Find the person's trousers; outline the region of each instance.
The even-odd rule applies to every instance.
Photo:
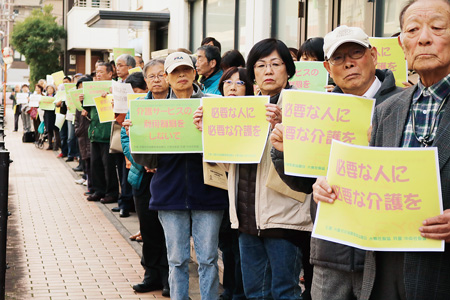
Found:
[[[31,119],[29,114],[24,111],[26,110],[22,110],[21,114],[23,125],[23,131],[25,132],[29,132],[31,129]]]
[[[35,141],[36,143],[39,139],[40,135],[38,131],[38,130],[40,123],[40,119],[38,114],[36,117],[36,119],[33,119],[33,124],[35,135]]]
[[[14,131],[18,131],[19,118],[21,114],[19,113],[15,113],[14,116]]]
[[[92,183],[95,194],[101,197],[108,196],[113,197],[117,199],[119,194],[119,187],[116,168],[115,165],[114,158],[109,152],[109,143],[91,142],[91,165]]]
[[[312,287],[311,291],[312,299],[317,300],[353,300],[360,299],[363,276],[363,272],[348,272],[316,265],[314,265]]]
[[[219,236],[219,248],[222,252],[223,272],[223,285],[224,291],[222,294],[222,299],[239,300],[246,300],[243,287],[240,258],[239,245],[239,231],[236,229],[231,229],[231,225],[229,215],[229,211],[225,209]]]
[[[90,159],[91,158],[87,158],[81,161],[83,162],[82,165],[83,171],[86,176],[87,184],[88,191],[94,191],[92,183],[92,176],[90,164],[91,164]]]
[[[168,286],[169,268],[167,258],[167,253],[163,228],[159,220],[157,211],[149,210],[149,201],[151,196],[149,187],[153,173],[144,173],[140,189],[141,193],[134,189],[133,190],[134,199],[136,211],[139,221],[139,226],[142,239],[142,253],[141,264],[144,268],[145,272],[143,281],[153,285],[157,285]]]
[[[241,259],[241,267],[245,294],[248,299],[278,299],[301,300],[301,289],[299,285],[299,277],[302,264],[302,256],[301,249],[287,240],[279,238],[264,238],[244,233],[240,233],[239,240]]]
[[[68,149],[67,156],[72,158],[80,156],[77,137],[75,135],[75,131],[74,124],[70,121],[66,120],[67,128],[67,143]]]
[[[166,245],[168,253],[170,296],[171,300],[188,300],[189,280],[190,240],[191,228],[195,251],[198,263],[199,283],[201,299],[218,299],[219,278],[218,269],[218,240],[219,230],[223,214],[223,210],[211,211],[189,210],[166,210],[159,210],[158,215],[163,228],[166,241]]]
[[[128,177],[129,169],[126,168],[126,164],[125,157],[123,153],[115,153],[111,154],[114,158],[115,163],[119,177],[119,181],[121,189],[120,196],[118,200],[118,204],[119,208],[129,211],[132,209],[133,203],[133,197],[132,188],[128,181]]]
[[[61,148],[61,152],[63,155],[63,157],[66,157],[68,153],[68,149],[67,138],[68,137],[67,130],[67,121],[65,120],[60,130]]]

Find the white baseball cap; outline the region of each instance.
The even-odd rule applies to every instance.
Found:
[[[324,37],[324,44],[323,48],[325,55],[325,59],[329,59],[331,57],[338,47],[345,43],[356,43],[368,48],[372,47],[371,46],[368,35],[359,27],[349,27],[345,25],[341,25],[330,32]]]
[[[170,73],[176,68],[182,65],[190,66],[193,70],[194,68],[192,60],[189,55],[183,52],[175,52],[171,54],[166,58],[164,65],[165,72]]]

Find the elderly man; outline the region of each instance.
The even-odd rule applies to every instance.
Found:
[[[218,88],[223,72],[220,68],[221,59],[220,50],[216,46],[205,45],[200,47],[197,51],[197,56],[196,69],[198,74],[202,76],[200,82],[203,86],[202,92],[208,94],[216,94],[220,95]]]
[[[376,48],[370,45],[369,38],[362,29],[343,25],[326,35],[324,39],[324,51],[326,60],[324,65],[337,85],[333,92],[349,94],[376,99],[377,106],[390,96],[402,90],[395,86],[395,80],[393,74],[390,70],[376,70],[377,54]],[[314,271],[312,287],[312,299],[330,300],[334,299],[338,300],[359,298],[362,286],[365,251],[351,247],[319,239],[311,238],[311,261],[314,265]],[[284,166],[282,150],[282,126],[278,125],[272,133],[270,138],[273,145],[272,158],[280,177],[293,189],[307,193],[311,193],[315,178],[304,178],[284,175]],[[312,201],[311,213],[314,221],[317,204]]]
[[[83,116],[89,115],[91,121],[89,127],[88,133],[91,144],[91,164],[92,182],[94,194],[88,196],[87,201],[100,201],[103,203],[112,203],[118,201],[119,189],[117,175],[114,163],[114,158],[109,152],[110,143],[111,123],[100,123],[100,122],[96,107],[84,107]],[[96,71],[97,80],[101,81],[112,80],[112,69],[109,63],[102,62],[98,64]]]
[[[116,59],[115,63],[117,72],[117,76],[121,79],[119,82],[125,82],[125,81],[129,74],[128,71],[133,68],[136,67],[136,62],[134,58],[130,55],[126,54],[122,54]]]
[[[375,109],[371,142],[371,146],[384,147],[420,147],[433,146],[438,148],[440,174],[444,213],[438,216],[433,216],[423,221],[423,226],[417,229],[423,237],[450,242],[450,166],[449,162],[450,152],[449,145],[450,129],[450,107],[447,101],[450,89],[450,2],[443,0],[420,0],[409,2],[402,11],[400,17],[401,34],[399,40],[411,69],[415,70],[421,78],[417,85],[389,99]],[[367,252],[363,286],[360,298],[373,300],[384,299],[449,299],[450,291],[450,250],[446,244],[445,252]],[[337,198],[324,178],[314,185],[314,194],[317,200],[331,202]]]
[[[448,100],[450,88],[450,2],[445,0],[421,0],[409,2],[402,11],[400,17],[401,34],[399,40],[411,69],[415,70],[420,75],[420,81],[415,86],[393,97],[376,109],[374,118],[371,145],[382,147],[421,147],[432,146],[438,148],[440,174],[444,213],[438,216],[433,216],[423,221],[423,226],[418,229],[423,237],[450,242],[450,151],[449,147],[450,127],[450,106]],[[366,267],[364,273],[364,288],[362,294],[363,299],[450,299],[450,252],[449,245],[445,244],[445,252],[368,252]]]

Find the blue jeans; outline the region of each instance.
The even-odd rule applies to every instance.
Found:
[[[169,266],[169,274],[170,296],[172,300],[188,300],[189,282],[189,276],[190,244],[191,226],[197,260],[199,264],[198,268],[200,292],[202,299],[214,300],[218,299],[219,294],[218,290],[219,286],[218,263],[218,240],[219,230],[223,214],[223,210],[211,211],[189,210],[183,211],[178,210],[166,211],[159,210],[158,215],[159,219],[163,228],[166,242]]]
[[[67,152],[68,157],[79,157],[80,155],[78,145],[78,139],[75,135],[75,131],[74,124],[70,121],[66,121],[67,127],[68,139],[67,137],[68,150],[68,154]]]
[[[240,233],[239,240],[242,274],[245,294],[248,299],[280,299],[301,300],[301,289],[299,285],[299,277],[302,264],[302,254],[300,249],[290,242],[284,239],[278,238],[263,238],[243,233]]]

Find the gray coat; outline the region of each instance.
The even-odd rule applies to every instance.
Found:
[[[404,257],[404,280],[407,298],[409,300],[439,300],[450,299],[450,247],[446,243],[444,252],[405,252]],[[371,146],[384,147],[401,147],[403,131],[407,121],[413,95],[418,85],[388,99],[375,109],[371,142]],[[450,101],[443,106],[445,110],[439,124],[432,146],[438,148],[438,156],[441,180],[441,185],[444,210],[450,208],[450,165],[449,161],[450,155]],[[367,251],[366,261],[361,299],[369,299],[375,278],[375,264],[376,252]]]
[[[312,264],[348,272],[354,271],[358,272],[362,272],[364,268],[365,251],[348,246],[320,239],[311,238],[311,254],[310,258]],[[308,193],[312,193],[312,186],[316,180],[315,178],[307,178],[284,175],[284,168],[283,153],[272,148],[272,159],[279,175],[286,184],[294,190]],[[384,70],[376,70],[376,76],[382,83],[380,88],[374,97],[376,100],[376,105],[378,105],[394,94],[398,93],[403,90],[395,85],[395,79],[392,71],[386,69]],[[311,200],[311,217],[314,221],[317,207],[315,202]],[[333,92],[343,93],[339,87],[336,87]]]

